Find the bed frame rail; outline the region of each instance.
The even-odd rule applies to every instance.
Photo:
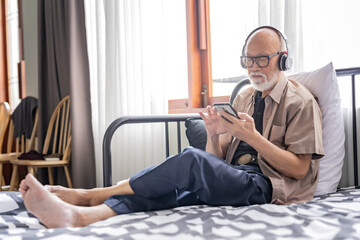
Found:
[[[355,68],[337,69],[336,72],[337,76],[340,77],[350,76],[351,78],[351,87],[352,91],[351,93],[352,111],[352,115],[353,135],[353,154],[354,174],[354,183],[355,187],[359,187],[358,180],[358,162],[357,141],[357,127],[356,106],[356,85],[355,83],[356,75],[360,75],[360,67]]]
[[[169,122],[177,122],[177,135],[178,153],[182,152],[181,151],[181,128],[180,123],[189,118],[200,119],[199,114],[169,114],[165,115],[152,115],[130,116],[124,116],[117,119],[113,121],[106,131],[104,136],[103,145],[103,179],[105,188],[112,185],[112,175],[111,140],[114,133],[119,127],[126,124],[147,123],[165,123],[165,127],[166,157],[170,156],[169,155]]]

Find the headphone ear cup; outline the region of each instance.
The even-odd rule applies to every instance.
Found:
[[[292,60],[288,55],[287,53],[282,53],[279,57],[279,68],[281,71],[285,71],[290,69],[292,65]]]

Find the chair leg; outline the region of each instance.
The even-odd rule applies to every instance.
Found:
[[[32,167],[27,166],[29,167],[26,169],[28,169],[28,173],[29,173],[33,175],[35,178],[34,168]]]
[[[19,182],[20,184],[19,179],[19,174],[17,174],[15,181],[15,186],[19,187]]]
[[[0,179],[0,191],[4,190],[3,189],[3,187],[7,186],[6,185],[4,176],[2,175]]]
[[[34,170],[33,174],[36,179],[38,178],[38,169],[36,168],[34,168]]]
[[[14,191],[16,181],[18,172],[17,169],[18,171],[18,167],[17,165],[13,165],[13,170],[11,178],[10,187],[10,191]]]
[[[4,164],[0,163],[0,191],[2,191],[2,188],[3,184],[2,184],[3,182],[5,186],[5,183],[3,175],[3,165]]]
[[[69,188],[73,188],[71,179],[68,167],[66,166],[64,166],[65,173],[68,185]]]
[[[54,185],[54,183],[52,171],[51,167],[48,167],[49,184],[51,185]]]
[[[4,187],[6,185],[4,176],[1,177],[2,180],[1,180],[3,184],[0,184],[0,191],[2,191],[2,187]]]

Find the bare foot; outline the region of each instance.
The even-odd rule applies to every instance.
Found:
[[[37,217],[46,226],[50,228],[66,227],[70,227],[77,226],[77,222],[79,217],[79,211],[76,207],[65,202],[48,192],[43,185],[39,182],[30,174],[28,174],[25,179],[21,181],[20,187],[20,191],[25,203],[26,208]]]
[[[83,189],[76,189],[68,188],[61,186],[54,186],[46,185],[45,188],[50,192],[54,194],[61,199],[66,202],[73,205],[82,206],[90,206],[90,199],[89,199],[87,190]]]
[[[27,209],[37,217],[46,226],[50,228],[71,227],[82,227],[98,221],[103,220],[116,215],[116,214],[111,208],[104,204],[96,206],[90,207],[75,206],[65,202],[55,195],[50,193],[47,189],[30,174],[28,174],[24,180],[23,179],[20,185],[20,191]]]

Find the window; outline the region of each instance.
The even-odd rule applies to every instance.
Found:
[[[19,97],[18,86],[18,65],[20,53],[19,52],[19,33],[18,28],[19,24],[18,9],[17,1],[7,1],[7,17],[6,17],[8,28],[8,39],[9,61],[9,81],[8,81],[10,93],[10,107],[16,107],[20,100]]]
[[[211,104],[212,90],[211,65],[210,37],[209,22],[209,7],[208,0],[186,0],[186,17],[187,51],[188,73],[188,97],[183,99],[169,100],[169,112],[172,113],[198,111],[197,109],[205,106]]]
[[[8,78],[8,57],[7,44],[7,40],[6,35],[7,37],[6,16],[6,1],[4,0],[0,0],[0,85],[0,101],[8,101],[9,95],[7,86]]]
[[[210,1],[211,42],[212,64],[213,92],[213,96],[220,96],[229,95],[239,80],[239,77],[247,74],[246,70],[241,68],[240,63],[240,57],[244,42],[249,32],[258,26],[258,20],[257,15],[258,9],[258,5],[257,1],[250,0],[242,1],[237,0],[219,1]]]
[[[360,8],[360,2],[356,0],[321,0],[317,1],[305,0],[298,1],[236,0],[186,0],[187,41],[188,47],[188,98],[169,100],[169,113],[188,112],[198,112],[198,109],[217,101],[228,101],[228,97],[239,78],[247,74],[240,66],[240,57],[245,38],[256,27],[262,25],[272,25],[281,30],[287,38],[289,45],[289,51],[294,61],[293,67],[287,74],[303,71],[310,71],[322,66],[331,61],[334,63],[335,68],[354,67],[357,63],[357,57],[360,53],[360,48],[356,47],[360,40],[360,32],[356,30],[359,26],[357,15]],[[318,15],[319,9],[326,9],[324,13]]]
[[[20,61],[20,58],[23,58],[22,45],[20,41],[21,37],[20,34],[22,33],[21,29],[21,25],[19,25],[19,14],[18,5],[18,1],[10,0],[1,0],[1,15],[2,20],[1,33],[1,57],[3,61],[1,66],[2,70],[1,81],[4,82],[8,89],[8,91],[2,91],[1,94],[4,94],[4,99],[7,99],[12,109],[16,107],[20,101],[19,95],[26,89],[20,89],[23,85],[19,83],[19,72],[20,74],[20,79],[24,79],[24,61]]]

